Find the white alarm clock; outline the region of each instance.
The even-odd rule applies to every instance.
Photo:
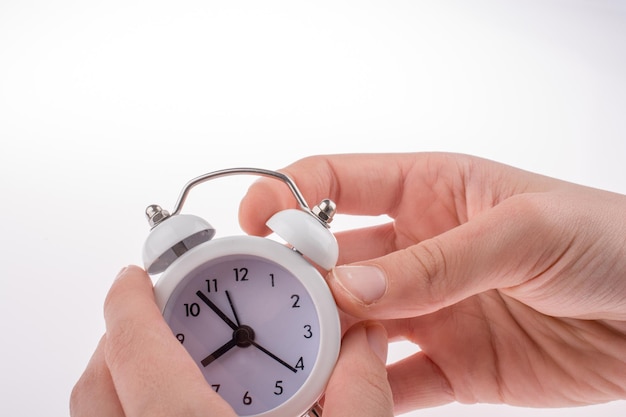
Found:
[[[210,173],[192,180],[184,188],[172,214],[153,204],[146,211],[152,229],[145,243],[143,252],[144,266],[150,274],[161,274],[154,287],[156,301],[174,335],[187,350],[215,391],[228,402],[239,416],[280,417],[321,416],[322,409],[318,403],[337,360],[340,344],[340,324],[337,309],[328,286],[315,265],[327,271],[335,265],[338,255],[337,241],[327,227],[335,211],[334,203],[327,199],[310,210],[293,181],[283,173],[255,168],[235,168]],[[301,208],[277,212],[267,223],[268,227],[287,242],[288,246],[271,239],[244,235],[212,239],[216,231],[201,217],[179,213],[191,188],[203,182],[220,177],[240,174],[267,176],[283,181],[290,189]]]

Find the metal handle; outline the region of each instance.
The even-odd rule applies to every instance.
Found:
[[[202,175],[191,180],[184,186],[180,194],[171,214],[157,205],[150,205],[146,210],[146,214],[151,227],[153,227],[173,215],[180,214],[183,206],[192,188],[200,184],[216,178],[234,175],[254,175],[268,177],[277,179],[286,184],[292,193],[301,209],[310,214],[318,220],[327,228],[336,211],[336,205],[330,200],[326,199],[312,209],[310,209],[301,193],[292,179],[285,174],[275,171],[258,168],[250,168],[242,167],[219,170]]]
[[[193,179],[186,184],[183,188],[174,209],[172,215],[179,214],[185,201],[191,189],[200,184],[216,178],[234,175],[255,175],[275,178],[282,181],[288,186],[301,208],[305,211],[309,212],[311,211],[299,190],[293,180],[286,175],[276,171],[257,168],[230,168],[205,174]]]
[[[322,413],[323,409],[321,405],[317,402],[312,408],[312,409],[307,412],[303,417],[322,417]]]

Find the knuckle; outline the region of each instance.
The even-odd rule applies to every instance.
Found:
[[[419,244],[407,249],[409,255],[411,259],[410,264],[412,265],[413,273],[417,276],[419,285],[418,290],[427,294],[428,298],[431,303],[437,303],[442,302],[445,295],[446,281],[448,266],[448,262],[445,251],[439,239],[435,237],[428,240],[424,241]]]

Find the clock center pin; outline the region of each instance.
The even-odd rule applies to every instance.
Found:
[[[243,348],[251,346],[254,340],[255,336],[254,330],[250,327],[246,325],[242,325],[235,330],[233,334],[233,338],[235,339],[237,346]]]

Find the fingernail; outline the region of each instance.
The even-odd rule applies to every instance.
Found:
[[[116,276],[114,281],[117,281],[124,273],[128,268],[129,267],[125,267],[121,269]]]
[[[386,276],[382,270],[373,266],[341,266],[335,268],[332,273],[339,284],[356,299],[366,305],[372,304],[381,298],[385,294],[387,287],[387,280]]]
[[[366,326],[366,333],[369,345],[372,350],[380,360],[385,364],[387,360],[388,346],[388,342],[387,333],[385,329],[382,325],[378,324],[375,324]]]

